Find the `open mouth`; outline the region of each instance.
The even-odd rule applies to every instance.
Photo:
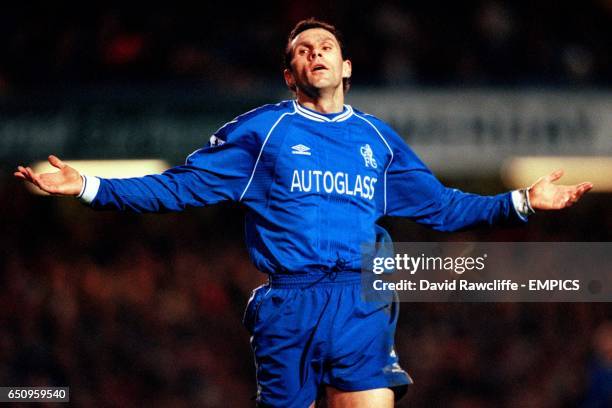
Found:
[[[316,65],[310,70],[313,72],[324,70],[328,70],[326,69],[328,68],[323,65]]]

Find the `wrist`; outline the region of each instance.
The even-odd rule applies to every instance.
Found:
[[[511,199],[515,210],[521,219],[526,221],[528,217],[534,213],[533,209],[528,201],[528,189],[521,189],[517,190],[513,190],[511,193]]]
[[[84,175],[80,175],[81,181],[81,187],[79,192],[76,196],[77,198],[81,198],[83,195],[85,191],[86,183],[86,179]]]
[[[524,199],[523,206],[523,210],[527,215],[531,215],[535,213],[535,211],[532,206],[531,203],[533,200],[533,194],[532,189],[531,187],[523,189],[519,190],[519,191],[522,195]]]
[[[101,180],[97,177],[88,176],[82,175],[83,185],[80,194],[76,197],[81,201],[88,204],[92,202],[95,198],[100,188]]]

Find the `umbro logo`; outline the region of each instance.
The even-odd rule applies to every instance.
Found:
[[[311,154],[310,148],[309,147],[302,144],[299,144],[291,147],[292,150],[292,154],[305,155],[306,155],[310,156]]]

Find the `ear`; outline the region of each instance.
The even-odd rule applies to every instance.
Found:
[[[288,87],[292,90],[294,90],[296,86],[294,77],[292,73],[289,69],[285,69],[283,72],[283,75],[286,83]]]
[[[352,73],[352,65],[351,61],[347,59],[348,60],[344,60],[342,66],[342,78],[350,78]]]

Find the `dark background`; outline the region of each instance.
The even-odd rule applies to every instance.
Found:
[[[237,5],[220,2],[201,2],[198,6],[164,5],[121,5],[105,2],[100,4],[31,6],[5,5],[0,18],[0,89],[17,91],[26,88],[72,87],[114,81],[126,83],[196,79],[216,87],[244,90],[254,86],[271,86],[280,82],[279,72],[286,35],[299,19],[314,16],[331,20],[345,33],[350,56],[354,63],[354,82],[360,85],[432,84],[539,85],[611,85],[611,65],[610,52],[612,3],[608,0],[562,3],[555,1],[470,1],[456,2],[434,1],[315,1],[289,2],[272,1]]]

